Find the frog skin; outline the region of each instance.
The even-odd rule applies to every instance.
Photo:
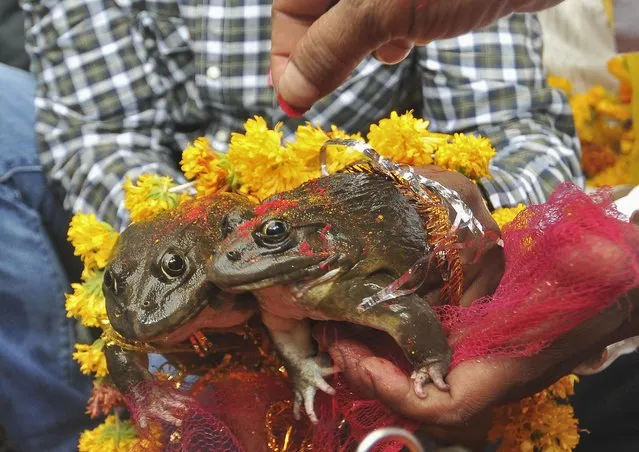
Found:
[[[251,202],[243,196],[234,194],[221,194],[184,202],[174,209],[161,213],[149,220],[131,224],[120,234],[106,265],[103,286],[107,315],[113,329],[128,342],[149,344],[160,350],[186,341],[197,331],[228,332],[243,324],[257,312],[257,302],[250,293],[237,295],[223,292],[206,279],[205,261],[213,255],[222,239],[222,230],[233,226],[233,222],[241,222],[243,213],[250,213]],[[136,394],[137,384],[154,379],[148,369],[148,357],[146,353],[108,344],[105,351],[109,373],[114,383],[123,394],[129,394],[138,399],[136,406],[142,405],[164,415],[167,422],[179,422],[171,412],[187,404],[187,398],[176,394],[172,397],[164,397],[160,394],[149,394],[149,398],[141,400],[143,394]],[[235,216],[227,215],[232,210]]]
[[[426,290],[396,298],[361,312],[356,309],[363,299],[374,294],[395,280],[427,253],[427,234],[413,200],[404,196],[389,178],[376,173],[356,172],[335,174],[308,182],[291,191],[272,196],[254,209],[254,218],[241,224],[226,237],[208,266],[209,279],[224,290],[235,292],[252,291],[259,300],[262,320],[285,364],[295,391],[295,414],[298,419],[302,403],[311,422],[318,422],[313,407],[317,388],[332,395],[335,391],[323,378],[336,372],[326,354],[316,354],[310,330],[311,320],[336,320],[373,328],[388,333],[402,349],[413,366],[414,389],[418,396],[425,397],[423,386],[430,381],[441,390],[449,390],[444,378],[449,369],[451,354],[445,333],[429,302],[421,296]],[[429,277],[422,287],[432,286]]]

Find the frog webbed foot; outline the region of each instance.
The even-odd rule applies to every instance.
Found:
[[[332,395],[336,394],[334,388],[329,385],[324,378],[337,372],[337,368],[332,365],[330,357],[326,354],[322,353],[317,356],[300,360],[295,367],[292,377],[292,381],[295,393],[294,410],[295,419],[299,420],[301,418],[300,409],[303,403],[305,411],[312,423],[317,423],[318,419],[314,409],[314,398],[318,388],[328,394]]]
[[[424,386],[430,382],[432,382],[440,391],[449,391],[449,387],[444,378],[448,371],[448,366],[446,361],[435,361],[417,369],[411,376],[412,381],[413,379],[414,390],[417,396],[421,398],[425,398]]]

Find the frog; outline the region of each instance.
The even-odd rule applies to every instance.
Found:
[[[123,342],[107,343],[105,350],[108,372],[116,387],[124,394],[132,396],[136,406],[144,407],[138,422],[143,428],[147,423],[146,413],[156,413],[165,422],[178,425],[181,421],[176,414],[187,407],[190,399],[178,392],[168,393],[146,388],[141,383],[153,381],[147,352],[124,344],[147,344],[158,350],[186,350],[182,358],[193,356],[191,346],[203,356],[211,344],[204,332],[233,335],[257,313],[256,299],[249,293],[235,294],[224,292],[206,278],[205,263],[216,251],[225,229],[233,226],[233,222],[241,222],[244,212],[249,213],[254,201],[242,195],[231,193],[220,193],[186,200],[171,210],[163,211],[152,218],[130,224],[120,234],[112,250],[105,268],[102,289],[106,304],[106,311],[110,326]],[[171,353],[160,353],[171,359]],[[231,211],[235,213],[231,216],[226,214]]]
[[[413,198],[406,196],[391,177],[364,165],[358,165],[362,170],[343,171],[308,181],[291,190],[273,195],[252,208],[252,217],[229,230],[208,264],[207,273],[209,280],[223,290],[234,293],[253,292],[258,300],[262,322],[268,331],[287,371],[295,394],[294,415],[300,420],[302,405],[311,423],[318,423],[313,402],[318,390],[335,395],[335,390],[325,379],[339,371],[326,353],[319,352],[311,334],[313,322],[338,321],[385,332],[399,345],[414,370],[411,376],[415,393],[420,397],[425,397],[424,385],[432,382],[441,392],[450,390],[445,380],[450,367],[452,352],[442,325],[433,307],[438,301],[437,296],[429,298],[435,284],[443,283],[440,277],[425,276],[420,289],[362,310],[362,301],[387,287],[415,265],[417,259],[430,254],[427,229]]]

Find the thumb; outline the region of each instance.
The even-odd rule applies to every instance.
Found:
[[[283,107],[288,106],[299,112],[307,111],[314,103],[334,90],[343,83],[362,60],[384,44],[392,43],[396,49],[385,48],[382,56],[383,60],[395,62],[401,58],[401,52],[407,53],[411,48],[406,42],[398,39],[395,31],[407,27],[410,20],[410,2],[406,1],[391,2],[380,0],[341,0],[312,24],[291,53],[289,60],[279,80],[274,79]]]

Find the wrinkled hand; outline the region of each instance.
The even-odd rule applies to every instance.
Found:
[[[596,363],[607,345],[639,334],[639,321],[636,311],[639,307],[639,286],[629,292],[616,304],[562,336],[539,354],[529,358],[472,360],[463,362],[451,371],[447,378],[451,392],[441,392],[431,385],[425,388],[427,395],[426,399],[418,398],[412,389],[410,378],[389,361],[376,356],[365,346],[361,337],[340,336],[339,340],[332,340],[326,334],[320,347],[328,351],[353,388],[364,395],[377,399],[398,413],[424,423],[426,432],[440,441],[474,446],[482,442],[489,427],[492,408],[501,404],[519,400],[546,388],[580,364],[588,361]],[[584,264],[579,271],[606,271],[606,277],[612,278],[621,273],[620,268],[627,263],[611,243],[593,240],[589,255],[583,259]],[[634,236],[629,238],[639,248],[639,226]],[[635,215],[632,220],[639,225],[639,215]],[[577,271],[567,267],[566,272]]]
[[[272,34],[271,67],[273,82],[284,102],[283,109],[288,104],[291,115],[302,114],[317,101],[337,88],[366,56],[372,53],[383,63],[397,63],[406,57],[414,46],[438,39],[454,37],[486,25],[513,12],[527,12],[539,10],[555,5],[562,0],[303,0],[274,0],[272,8]]]

